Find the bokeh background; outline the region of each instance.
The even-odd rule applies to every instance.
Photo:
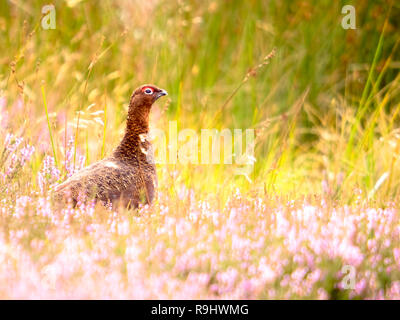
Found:
[[[212,1],[56,1],[56,30],[43,30],[41,24],[43,1],[1,1],[1,91],[8,102],[1,118],[12,117],[7,125],[21,131],[29,131],[32,140],[41,142],[43,154],[49,149],[41,86],[45,87],[51,125],[54,129],[56,150],[65,147],[65,127],[69,123],[68,137],[73,134],[78,111],[86,112],[82,125],[88,125],[78,132],[78,146],[86,156],[88,164],[115,147],[123,129],[127,103],[132,90],[142,83],[154,83],[169,90],[170,100],[167,106],[162,104],[154,112],[153,126],[167,131],[168,121],[178,120],[178,128],[204,129],[209,128],[258,128],[256,163],[251,179],[264,181],[269,191],[275,187],[288,193],[295,188],[306,193],[320,186],[323,174],[351,176],[343,187],[352,187],[356,184],[366,192],[370,191],[380,176],[390,168],[390,155],[379,150],[384,143],[378,138],[388,139],[396,124],[396,108],[398,104],[397,78],[398,70],[399,6],[392,1],[360,1],[356,3],[356,30],[342,28],[342,7],[351,2],[339,1]],[[231,167],[215,168],[197,166],[201,173],[229,183],[237,178]],[[98,143],[103,134],[103,126],[87,113],[88,106],[92,112],[108,110],[105,147]],[[227,101],[241,83],[246,74],[259,64],[274,47],[277,51],[270,64],[253,72],[249,80]]]
[[[20,267],[13,271],[16,283],[31,283],[39,296],[52,296],[52,289],[43,289],[42,271],[49,261],[78,257],[83,252],[77,244],[80,240],[92,243],[85,250],[104,249],[104,270],[121,270],[125,280],[127,267],[107,264],[113,255],[138,254],[133,243],[143,243],[143,270],[159,275],[156,282],[141,283],[142,295],[126,290],[126,283],[112,291],[96,287],[96,271],[88,271],[86,287],[74,288],[75,275],[58,283],[62,297],[176,297],[174,289],[163,287],[158,296],[155,283],[175,279],[181,293],[187,290],[190,297],[313,298],[395,297],[399,293],[398,274],[385,268],[399,266],[397,204],[400,182],[399,157],[400,63],[400,3],[389,0],[363,1],[296,0],[290,1],[231,1],[225,0],[186,1],[78,0],[53,1],[56,12],[56,30],[44,30],[41,25],[43,1],[0,0],[0,107],[2,223],[4,258],[16,247],[23,251],[13,258]],[[168,99],[160,100],[152,111],[151,125],[168,133],[168,121],[177,121],[179,129],[256,129],[255,163],[253,171],[243,171],[238,165],[158,165],[161,198],[152,212],[111,214],[98,207],[87,217],[87,208],[68,214],[51,212],[47,191],[51,184],[61,181],[76,168],[92,163],[111,152],[122,137],[130,93],[142,83],[153,83],[169,91]],[[275,252],[273,263],[264,257],[269,247],[278,250],[285,242],[283,230],[312,233],[290,213],[293,208],[307,211],[306,216],[316,218],[316,239],[324,234],[323,225],[329,225],[328,247],[340,247],[334,239],[350,237],[333,264],[331,252],[321,262],[321,274],[328,273],[323,281],[310,282],[310,292],[303,291],[301,284],[287,280],[308,255],[297,246]],[[347,245],[358,248],[367,262],[358,265],[364,272],[357,281],[368,281],[376,271],[376,283],[361,282],[357,293],[340,290],[335,277],[348,256]],[[264,279],[252,282],[251,268],[229,254],[236,240],[236,250],[248,249]],[[241,240],[208,239],[224,225],[224,221],[233,228],[227,233],[248,232],[259,236],[253,244],[243,233]],[[342,6],[351,4],[356,9],[356,30],[342,28]],[[4,297],[27,297],[29,291],[22,285],[18,290],[9,281],[0,290]],[[26,254],[37,279],[34,285],[23,277]],[[94,241],[101,233],[116,243],[109,252]],[[391,227],[390,232],[373,231],[368,227],[372,220]],[[274,227],[282,209],[289,216],[278,232]],[[64,252],[62,236],[71,238],[76,245]],[[370,251],[372,261],[392,260],[373,269],[367,257]],[[183,252],[196,243],[204,246],[186,257]],[[205,220],[190,220],[198,210],[207,212]],[[201,255],[202,250],[222,255],[221,260]],[[327,223],[335,210],[344,221]],[[157,267],[156,258],[161,252],[169,257]],[[118,220],[130,231],[118,235]],[[265,281],[275,283],[273,291],[265,291]],[[289,259],[291,263],[278,272],[277,265]],[[383,255],[381,245],[388,239],[392,241]],[[55,266],[50,273],[57,279],[62,277]],[[362,239],[377,241],[361,248]],[[72,224],[69,234],[61,221]],[[265,57],[275,49],[275,55],[266,62]],[[321,248],[309,255],[323,256]],[[182,235],[173,227],[182,223]],[[184,259],[176,272],[173,264]],[[141,239],[129,242],[132,233]],[[283,290],[282,280],[292,284]],[[315,205],[314,209],[304,209],[305,204]],[[197,203],[200,209],[193,210],[191,203]],[[172,241],[169,228],[176,231]],[[179,248],[183,239],[188,248]],[[205,291],[193,293],[195,286]],[[300,246],[299,234],[293,241]],[[55,244],[48,244],[53,233]],[[148,243],[152,234],[155,245]],[[313,265],[309,271],[320,270]]]

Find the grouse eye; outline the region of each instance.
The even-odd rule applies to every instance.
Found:
[[[146,88],[144,91],[145,94],[149,95],[153,94],[153,90],[150,88]]]

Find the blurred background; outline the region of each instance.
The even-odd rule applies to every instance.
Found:
[[[132,90],[143,83],[153,83],[169,91],[169,100],[159,101],[152,114],[152,126],[168,131],[168,121],[178,121],[178,129],[231,128],[256,128],[255,169],[239,176],[234,165],[213,165],[159,166],[161,180],[171,177],[171,170],[180,172],[170,181],[179,181],[196,190],[204,189],[228,193],[237,186],[252,190],[296,196],[322,191],[336,200],[352,201],[355,187],[368,196],[388,200],[398,195],[399,171],[396,164],[398,153],[399,71],[400,65],[399,44],[400,3],[388,0],[366,1],[295,0],[291,1],[214,1],[113,0],[96,1],[84,0],[52,1],[56,14],[56,29],[42,29],[42,8],[48,1],[0,0],[0,116],[2,137],[7,132],[25,136],[38,150],[29,170],[34,173],[39,170],[43,156],[56,154],[61,160],[65,153],[67,141],[77,133],[76,147],[88,164],[108,154],[118,143],[123,132],[128,100]],[[356,8],[356,30],[342,28],[342,6],[351,4]],[[264,58],[275,48],[277,53],[266,64]],[[46,118],[44,98],[46,98],[50,130]],[[49,132],[55,137],[52,148]]]
[[[163,0],[83,0],[53,1],[54,11],[47,12],[49,1],[0,0],[0,298],[162,299],[400,299],[400,226],[399,222],[400,152],[400,53],[400,1],[264,0],[229,1],[225,0],[179,1]],[[54,208],[49,189],[80,168],[107,156],[119,143],[124,131],[129,98],[134,89],[143,83],[152,83],[170,92],[152,107],[151,127],[163,130],[168,136],[170,122],[177,123],[178,130],[191,129],[200,134],[202,129],[255,129],[254,168],[235,164],[157,164],[159,183],[158,201],[133,211],[85,203]],[[355,29],[343,29],[343,22],[350,22],[342,10],[348,4],[355,8]]]

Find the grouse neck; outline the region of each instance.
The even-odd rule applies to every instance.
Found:
[[[148,143],[145,138],[149,131],[149,118],[150,106],[137,103],[133,102],[130,103],[126,124],[126,128],[124,136],[120,144],[115,151],[115,155],[120,157],[127,158],[136,158],[134,159],[145,157],[145,153],[144,153],[147,149],[147,145]]]

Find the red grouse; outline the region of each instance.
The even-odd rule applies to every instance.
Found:
[[[148,204],[152,202],[155,197],[157,185],[157,177],[152,148],[147,136],[149,129],[149,114],[153,103],[159,98],[168,94],[165,90],[160,89],[153,85],[142,85],[133,92],[130,101],[124,137],[118,147],[113,151],[112,155],[87,167],[76,173],[55,188],[55,195],[57,200],[65,200],[71,197],[75,206],[80,197],[92,198],[105,204],[110,203],[120,203],[124,206],[131,207],[136,207],[142,202]]]

